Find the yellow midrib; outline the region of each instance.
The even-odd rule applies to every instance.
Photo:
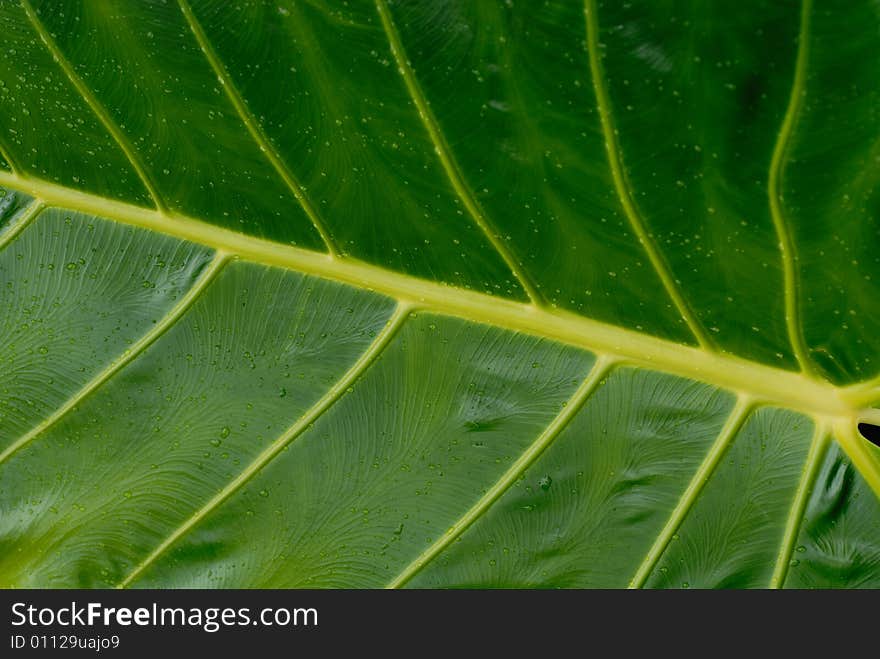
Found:
[[[350,258],[340,258],[243,234],[176,213],[162,212],[78,191],[45,181],[0,171],[0,184],[37,197],[48,205],[82,212],[202,244],[244,259],[320,277],[389,296],[418,308],[539,336],[617,358],[623,362],[693,379],[749,395],[758,401],[791,409],[816,417],[854,420],[863,414],[859,406],[864,396],[853,396],[859,386],[840,387],[804,374],[787,371],[735,356],[677,343],[553,308],[538,307],[397,273]]]

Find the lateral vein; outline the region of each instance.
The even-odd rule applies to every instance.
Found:
[[[880,375],[869,378],[868,380],[845,387],[842,392],[845,399],[854,407],[868,407],[880,400]]]
[[[394,589],[402,587],[461,535],[507,491],[553,442],[565,428],[608,374],[614,363],[612,359],[605,357],[599,357],[586,378],[567,402],[561,411],[530,446],[517,459],[499,479],[439,538],[422,552],[393,579],[387,587]]]
[[[227,254],[218,252],[193,285],[161,320],[130,347],[69,398],[50,415],[23,435],[0,453],[0,465],[15,453],[50,428],[109,380],[124,367],[141,354],[170,328],[190,307],[200,294],[216,276],[229,259]]]
[[[204,31],[186,0],[177,0],[182,12],[206,59],[220,82],[225,93],[253,140],[299,203],[324,242],[331,256],[339,258],[340,252],[319,212],[309,198],[300,182],[284,161],[264,132],[256,119],[248,108],[224,64],[217,54]]]
[[[630,583],[629,588],[642,588],[662,555],[702,491],[733,439],[739,431],[754,405],[754,401],[748,397],[740,395],[718,436],[673,510],[668,520],[636,572]]]
[[[802,519],[812,487],[818,474],[822,459],[828,446],[828,427],[823,423],[817,423],[814,434],[787,520],[786,526],[769,588],[781,588],[785,581],[794,547],[801,527]]]
[[[2,138],[0,138],[0,157],[5,160],[13,174],[17,174],[20,173],[19,168],[12,157],[10,152],[4,142]]]
[[[400,329],[412,310],[412,306],[407,303],[399,303],[386,325],[360,357],[345,373],[319,400],[262,452],[236,477],[170,534],[119,583],[117,588],[126,588],[136,579],[172,545],[243,486],[274,458],[304,432],[328,409],[335,404],[380,355]]]
[[[436,154],[456,193],[473,220],[508,266],[532,302],[537,306],[544,306],[544,299],[537,285],[521,265],[500,236],[500,232],[491,220],[483,211],[473,192],[465,180],[435,117],[429,106],[407,57],[392,17],[385,0],[375,0],[381,22],[400,73],[421,120],[434,146]]]
[[[588,61],[607,155],[614,185],[622,207],[631,227],[666,291],[701,347],[708,350],[713,347],[713,343],[684,298],[664,258],[647,228],[636,203],[624,167],[622,155],[614,124],[610,101],[599,53],[599,30],[595,0],[585,0],[585,8]]]
[[[43,24],[28,0],[19,0],[30,22],[57,64],[104,127],[111,135],[130,163],[150,195],[157,209],[161,212],[165,211],[166,207],[160,193],[128,138],[119,127],[63,54],[52,36]]]
[[[834,437],[876,495],[880,498],[880,454],[876,448],[859,435],[856,424],[852,419],[840,418],[833,424],[833,433]]]
[[[4,248],[16,238],[36,217],[45,206],[44,202],[40,198],[36,198],[26,207],[25,207],[9,226],[0,235],[0,251]]]
[[[783,205],[781,182],[787,154],[804,95],[809,48],[810,17],[812,0],[802,0],[798,47],[794,77],[787,109],[772,154],[768,178],[768,195],[771,214],[778,240],[783,269],[785,319],[790,345],[803,372],[810,373],[814,370],[809,355],[809,349],[802,330],[799,294],[798,256],[796,247]]]

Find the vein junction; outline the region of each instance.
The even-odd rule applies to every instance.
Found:
[[[450,527],[445,534],[427,548],[408,565],[389,583],[388,588],[396,589],[405,586],[414,576],[458,538],[510,488],[553,442],[562,432],[608,375],[614,363],[613,359],[600,357],[592,368],[589,374],[556,417],[528,448],[517,459],[510,467],[463,516]]]
[[[599,52],[599,30],[594,0],[585,0],[585,10],[587,41],[587,51],[591,76],[610,169],[615,188],[621,205],[632,229],[636,235],[657,275],[674,304],[702,348],[711,349],[713,343],[700,322],[687,303],[670,269],[647,227],[635,201],[631,187],[626,175],[616,129],[612,118],[611,105]]]
[[[178,0],[180,8],[204,55],[221,84],[225,93],[254,141],[297,200],[321,237],[331,255],[338,256],[340,252],[324,220],[302,186],[263,131],[250,111],[221,60],[217,55],[186,0]]]
[[[164,317],[122,354],[118,356],[50,415],[19,438],[0,453],[0,465],[24,447],[54,425],[95,391],[108,381],[124,367],[135,359],[164,334],[181,318],[219,273],[230,258],[224,252],[218,251],[196,281]],[[39,202],[34,202],[39,209]]]
[[[498,230],[482,210],[473,192],[463,177],[437,121],[427,102],[405,53],[395,25],[385,0],[376,0],[376,6],[392,52],[411,98],[418,111],[419,116],[435,148],[435,151],[452,186],[473,220],[508,266],[534,305],[542,306],[544,301],[537,285],[505,243]]]
[[[60,49],[52,36],[44,26],[28,0],[20,0],[29,21],[59,67],[82,98],[117,144],[128,160],[159,211],[164,211],[166,207],[155,183],[127,136],[77,73]]]

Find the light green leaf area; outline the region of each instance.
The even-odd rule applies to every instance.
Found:
[[[0,587],[825,588],[880,587],[880,450],[860,434],[858,424],[880,424],[880,255],[880,59],[880,7],[870,0],[722,3],[554,1],[170,2],[12,0],[0,4],[0,464]]]

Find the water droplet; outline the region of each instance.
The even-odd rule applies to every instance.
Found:
[[[552,479],[548,474],[539,480],[539,485],[543,491],[548,491],[552,483]]]
[[[222,443],[223,442],[219,439],[212,439],[211,441],[210,439],[210,444],[215,447],[219,447]]]
[[[230,429],[228,426],[224,426],[220,431],[219,436],[222,440],[223,439],[227,438],[230,434]]]
[[[263,489],[259,491],[259,495],[264,498],[268,497],[269,496],[269,492],[267,489]]]

